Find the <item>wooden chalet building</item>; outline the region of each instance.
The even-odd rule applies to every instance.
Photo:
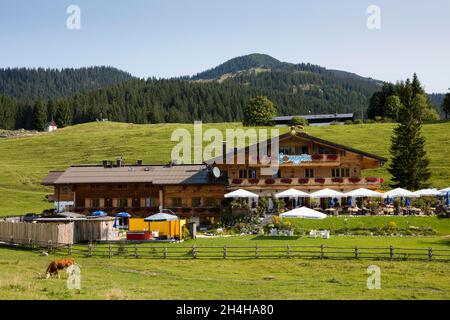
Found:
[[[139,160],[136,164],[125,165],[120,158],[115,162],[105,161],[100,165],[74,165],[63,171],[51,171],[42,184],[54,187],[54,194],[48,196],[48,200],[56,203],[65,202],[73,204],[73,211],[87,213],[98,210],[114,213],[125,211],[135,216],[147,216],[158,211],[159,206],[168,208],[185,218],[190,218],[200,223],[217,219],[226,203],[223,198],[225,193],[241,188],[254,192],[262,196],[277,193],[290,188],[295,188],[309,193],[324,188],[329,188],[344,192],[359,188],[378,189],[383,181],[377,177],[362,177],[363,170],[380,168],[388,159],[298,132],[293,131],[279,137],[279,148],[280,160],[278,172],[272,175],[265,175],[261,173],[262,164],[249,165],[248,148],[246,150],[246,164],[226,163],[219,164],[218,158],[212,159],[203,164],[185,165],[170,164],[166,165],[148,165]],[[221,174],[220,178],[213,177],[212,167],[219,167]]]

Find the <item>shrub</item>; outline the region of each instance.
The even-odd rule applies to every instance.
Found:
[[[339,125],[339,122],[335,120],[336,121],[333,121],[329,124],[332,125]]]
[[[344,125],[350,125],[354,123],[352,120],[346,120],[344,123]]]
[[[294,126],[308,126],[308,120],[304,118],[300,117],[293,117],[291,120],[291,125]]]
[[[375,116],[375,119],[373,119],[377,122],[381,122],[383,118],[380,116]]]
[[[354,122],[354,124],[363,124],[363,121],[360,119],[356,119]]]

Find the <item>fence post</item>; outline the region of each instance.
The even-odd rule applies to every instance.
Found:
[[[91,241],[88,246],[88,257],[92,257],[93,247]]]
[[[428,260],[431,261],[433,256],[432,250],[431,246],[428,250]]]
[[[259,258],[259,249],[258,244],[256,244],[255,251],[255,258]]]
[[[164,250],[163,255],[164,255],[164,259],[167,259],[167,254],[168,254],[167,250],[167,246],[164,246]]]
[[[195,260],[197,258],[197,254],[196,247],[194,244],[192,247],[192,255]]]
[[[321,248],[320,259],[323,259],[324,257],[324,245],[323,244],[319,247]]]
[[[290,258],[291,256],[291,248],[289,244],[287,246],[287,257]]]
[[[110,242],[109,247],[109,258],[112,258],[112,246]]]
[[[48,243],[48,247],[50,254],[53,250],[53,244],[52,240],[49,240]]]
[[[227,257],[227,248],[225,245],[223,248],[223,258],[226,259]]]
[[[138,248],[136,243],[134,246],[134,256],[137,260],[138,256]]]
[[[14,237],[12,234],[10,237],[10,244],[13,245],[14,245]]]
[[[394,256],[394,248],[391,244],[390,249],[390,259],[392,260]]]
[[[355,256],[355,259],[359,259],[359,250],[358,246],[355,246],[354,252]]]
[[[72,254],[72,244],[69,244],[68,253],[69,256],[73,255]]]
[[[30,249],[34,248],[32,246],[32,239],[30,238],[29,237],[28,242],[29,249]]]

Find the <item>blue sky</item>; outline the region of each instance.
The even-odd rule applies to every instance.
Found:
[[[446,92],[450,85],[450,0],[419,1],[379,0],[306,1],[294,0],[229,0],[225,1],[205,0],[130,0],[126,1],[112,0],[0,0],[0,67],[75,67],[97,65],[110,65],[127,71],[139,77],[167,77],[193,74],[215,66],[233,57],[255,52],[268,54],[280,60],[297,63],[308,62],[330,68],[348,71],[382,80],[393,81],[408,78],[416,71],[428,92]],[[81,8],[81,30],[70,30],[66,29],[67,7],[73,3]],[[368,6],[374,4],[381,8],[381,30],[369,30],[366,25]]]

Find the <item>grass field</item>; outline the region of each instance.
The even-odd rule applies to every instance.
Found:
[[[448,280],[450,266],[449,262],[407,261],[340,260],[282,259],[216,260],[204,259],[166,260],[111,258],[76,258],[77,263],[82,266],[81,283],[82,289],[74,291],[66,288],[66,273],[60,279],[42,280],[40,276],[54,256],[44,257],[34,252],[0,248],[0,299],[198,299],[382,299],[450,299],[450,286]],[[447,239],[440,237],[403,238],[371,237],[334,237],[328,240],[302,238],[294,240],[278,239],[264,240],[259,236],[190,240],[180,245],[224,245],[275,244],[279,245],[296,244],[353,244],[358,243],[368,246],[392,244],[406,246],[428,245],[448,247]],[[367,269],[369,265],[378,265],[381,269],[381,290],[371,290],[367,288]]]
[[[129,162],[141,159],[149,163],[165,163],[169,161],[171,149],[175,143],[170,142],[170,137],[173,130],[180,127],[192,130],[192,125],[165,124],[161,125],[138,125],[119,123],[90,123],[62,129],[50,134],[38,134],[31,137],[0,139],[0,203],[0,215],[16,215],[31,212],[38,212],[51,206],[43,197],[52,191],[40,185],[42,179],[51,169],[65,169],[71,164],[99,163],[104,159],[112,159],[121,155]],[[365,125],[315,127],[307,127],[307,132],[316,136],[383,156],[389,157],[390,137],[394,124],[369,124]],[[428,141],[426,146],[431,163],[433,176],[431,181],[434,187],[443,188],[450,184],[450,162],[448,158],[450,151],[450,122],[423,125],[423,132]],[[389,177],[386,168],[366,171],[365,175],[375,175],[384,177],[388,183]],[[221,129],[241,127],[239,124],[209,124],[204,126],[205,130],[212,127]]]

